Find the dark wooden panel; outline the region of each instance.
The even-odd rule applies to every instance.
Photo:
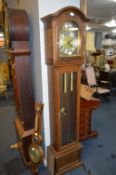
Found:
[[[21,9],[9,9],[8,13],[10,21],[9,19],[9,28],[10,36],[10,40],[15,41],[29,41],[29,25],[28,16],[25,10]]]
[[[28,16],[25,10],[19,9],[10,9],[8,12],[9,18],[8,22],[9,20],[10,40],[10,45],[12,49],[10,53],[14,61],[13,61],[15,65],[15,73],[13,74],[14,78],[13,77],[14,80],[15,96],[18,112],[20,120],[21,123],[24,128],[24,130],[32,129],[34,126],[34,118],[35,114],[34,109],[34,98],[32,80],[32,76],[31,63],[30,56],[29,37],[29,29]]]
[[[16,59],[16,72],[17,84],[19,93],[20,103],[20,113],[19,117],[21,117],[21,121],[23,122],[24,129],[26,130],[32,128],[33,128],[34,124],[34,105],[33,92],[32,81],[31,72],[31,68],[28,63],[28,59],[30,59],[26,56],[23,56],[23,58],[20,58],[20,56],[18,56],[14,59]]]
[[[100,104],[100,100],[98,99],[92,99],[88,101],[84,100],[81,100],[80,105],[80,121],[79,132],[79,136],[80,140],[88,139],[89,138],[97,135],[97,132],[96,131],[92,131],[91,128],[91,122],[93,109],[94,110],[98,108]]]

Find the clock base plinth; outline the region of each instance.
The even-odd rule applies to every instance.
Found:
[[[48,164],[48,170],[50,173],[50,175],[60,175],[74,168],[78,167],[82,165],[81,156],[82,145],[79,143],[76,144],[72,146],[69,146],[68,148],[58,151],[57,152],[53,146],[48,146],[47,150]]]

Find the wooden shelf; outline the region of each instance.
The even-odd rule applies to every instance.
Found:
[[[18,55],[30,55],[31,51],[29,50],[7,50],[5,51],[9,53],[9,54],[17,56]]]

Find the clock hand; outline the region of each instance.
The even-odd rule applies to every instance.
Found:
[[[69,43],[71,47],[72,46],[77,47],[78,43],[77,39],[72,40],[74,39],[72,39]]]
[[[70,39],[67,43],[68,45],[72,46],[72,44],[71,44],[73,40],[74,39]]]
[[[69,47],[70,46],[71,48],[70,40],[66,42],[65,45],[65,46]]]

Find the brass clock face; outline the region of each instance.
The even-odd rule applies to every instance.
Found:
[[[60,57],[68,57],[80,55],[79,54],[80,43],[79,38],[79,30],[78,26],[75,22],[71,21],[67,21],[69,22],[65,22],[61,30],[60,29],[59,40],[59,53]]]

